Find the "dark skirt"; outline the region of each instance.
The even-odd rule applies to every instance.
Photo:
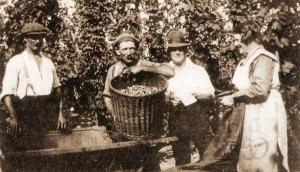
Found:
[[[201,166],[205,166],[210,165],[226,158],[238,158],[238,156],[233,154],[235,152],[238,154],[242,136],[244,119],[245,113],[245,103],[236,103],[233,107],[229,108],[224,111],[224,115],[221,121],[220,122],[218,130],[214,138],[209,144],[207,148],[205,150],[200,162],[192,165],[196,165],[198,164]]]

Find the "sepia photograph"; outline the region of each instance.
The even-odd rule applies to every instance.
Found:
[[[300,2],[296,0],[25,0],[0,0],[0,172],[46,172],[50,171],[107,172],[142,172],[149,171],[180,172],[300,172]]]

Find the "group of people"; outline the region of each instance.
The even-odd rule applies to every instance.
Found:
[[[212,140],[208,142],[206,138],[209,134],[209,125],[208,106],[216,97],[214,88],[207,73],[204,68],[193,63],[187,55],[188,48],[191,44],[185,40],[185,34],[180,31],[171,31],[168,37],[167,51],[171,61],[164,63],[157,63],[141,59],[138,51],[139,45],[139,39],[129,32],[124,32],[117,37],[113,46],[114,52],[119,56],[119,60],[108,69],[103,93],[105,105],[110,113],[115,116],[110,95],[110,88],[111,80],[117,76],[129,72],[135,74],[142,71],[157,73],[167,77],[169,84],[166,93],[166,104],[168,104],[170,115],[169,124],[170,134],[178,137],[178,141],[172,144],[176,165],[181,166],[177,169],[196,167],[201,168],[210,165],[223,159],[235,149],[238,149],[237,171],[289,171],[287,156],[287,133],[286,114],[282,98],[278,90],[280,82],[278,77],[279,67],[279,60],[277,56],[269,52],[261,45],[259,33],[245,34],[248,22],[240,28],[236,35],[236,45],[240,47],[240,52],[247,55],[238,65],[234,74],[232,81],[236,88],[235,92],[221,97],[221,103],[232,108],[220,123],[219,129]],[[10,115],[9,124],[9,133],[16,133],[22,130],[34,131],[42,131],[43,126],[49,126],[45,119],[47,119],[49,102],[58,102],[58,109],[57,128],[66,128],[66,121],[62,113],[62,107],[60,83],[53,62],[41,52],[43,40],[47,32],[47,28],[37,23],[30,23],[25,25],[21,31],[26,43],[26,49],[21,53],[11,58],[6,67],[1,96],[7,107]],[[201,156],[200,161],[190,164],[190,140],[194,143]]]

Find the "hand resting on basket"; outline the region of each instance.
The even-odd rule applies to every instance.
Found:
[[[127,73],[131,73],[136,74],[144,70],[144,67],[143,69],[144,66],[130,66],[132,67],[125,68],[122,73],[123,74]]]

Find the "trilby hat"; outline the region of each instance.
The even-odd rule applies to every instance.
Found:
[[[188,46],[191,44],[187,42],[186,42],[184,38],[184,33],[180,31],[172,31],[169,33],[168,40],[168,47],[181,47]]]

